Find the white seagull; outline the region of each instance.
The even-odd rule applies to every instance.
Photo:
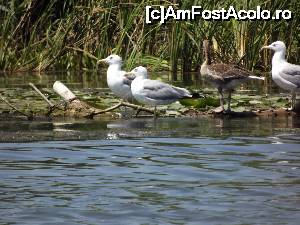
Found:
[[[124,100],[128,101],[132,101],[133,97],[132,95],[130,86],[133,79],[134,78],[126,77],[125,75],[126,71],[121,70],[122,63],[122,59],[120,56],[116,55],[113,54],[104,59],[98,60],[98,63],[104,62],[108,64],[109,66],[107,70],[107,82],[108,86],[115,95]]]
[[[275,52],[272,59],[272,78],[275,83],[280,87],[283,89],[291,91],[292,95],[291,102],[291,108],[289,109],[293,109],[295,105],[296,97],[296,93],[300,91],[300,66],[294,64],[288,63],[285,57],[286,53],[286,48],[285,44],[281,41],[277,41],[267,46],[262,47],[262,49],[270,49],[274,51]]]
[[[130,72],[126,75],[133,74],[135,77],[131,84],[131,91],[134,98],[139,102],[143,104],[154,106],[154,117],[156,117],[156,107],[159,105],[166,105],[174,102],[180,99],[187,98],[191,98],[192,96],[189,91],[183,88],[176,87],[160,81],[156,80],[147,79],[147,68],[140,66],[135,68]]]

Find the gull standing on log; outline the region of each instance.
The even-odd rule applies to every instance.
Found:
[[[291,102],[291,108],[289,109],[293,109],[295,105],[296,97],[296,93],[300,91],[300,66],[294,64],[288,63],[285,57],[286,53],[286,48],[285,44],[281,41],[277,41],[267,46],[262,47],[262,49],[270,49],[274,51],[275,52],[272,59],[272,78],[275,83],[280,87],[283,89],[291,91],[292,95]]]
[[[126,101],[132,101],[133,97],[131,92],[131,88],[130,86],[133,79],[134,78],[130,79],[130,77],[126,77],[125,75],[125,71],[121,70],[122,63],[122,59],[120,56],[116,55],[113,54],[104,59],[99,60],[97,64],[104,62],[108,64],[109,66],[107,70],[107,82],[108,86],[115,95],[122,99]]]
[[[227,112],[231,111],[230,105],[231,101],[231,94],[235,87],[249,80],[254,79],[264,80],[264,78],[256,76],[251,72],[236,65],[221,63],[211,63],[211,52],[210,44],[208,40],[203,40],[203,49],[205,60],[201,66],[201,70],[200,71],[201,75],[205,76],[208,80],[211,83],[217,88],[220,95],[220,107],[217,112],[224,112],[224,100],[223,91],[226,90],[228,91],[228,105]]]
[[[143,104],[154,106],[154,117],[156,117],[156,107],[159,105],[166,105],[174,102],[180,99],[189,98],[193,98],[189,91],[183,88],[176,87],[160,81],[156,80],[147,79],[147,68],[140,66],[135,68],[130,72],[126,75],[133,74],[135,77],[131,84],[131,91],[134,98],[139,102]]]

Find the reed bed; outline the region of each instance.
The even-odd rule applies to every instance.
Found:
[[[254,70],[268,69],[270,53],[259,54],[259,49],[264,45],[276,40],[282,40],[287,44],[289,61],[296,62],[300,57],[300,0],[230,0],[218,1],[196,0],[179,1],[173,0],[165,1],[145,0],[141,1],[125,0],[114,0],[110,1],[102,0],[51,0],[10,0],[0,3],[0,19],[1,23],[0,32],[0,71],[14,72],[19,71],[72,70],[88,70],[97,68],[97,59],[105,57],[112,53],[119,54],[126,60],[125,67],[129,69],[138,64],[148,65],[153,69],[161,69],[175,71],[197,71],[202,62],[202,40],[207,38],[213,41],[215,56],[223,61],[238,62],[249,69]],[[289,21],[238,21],[234,20],[226,21],[206,21],[202,20],[178,21],[170,20],[165,24],[156,23],[150,24],[145,24],[145,5],[172,5],[177,8],[184,9],[189,9],[194,5],[198,5],[206,9],[226,8],[231,5],[238,9],[254,9],[258,5],[273,12],[277,9],[290,9],[293,14],[293,19]]]

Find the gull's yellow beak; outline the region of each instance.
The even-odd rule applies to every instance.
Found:
[[[97,64],[105,63],[106,61],[106,59],[101,59],[97,61]]]
[[[265,49],[271,49],[270,46],[263,46],[260,50],[260,52],[264,50]]]

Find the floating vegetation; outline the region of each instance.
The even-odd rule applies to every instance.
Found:
[[[207,110],[208,108],[215,107],[219,106],[219,99],[216,97],[212,97],[208,96],[206,97],[195,99],[186,99],[180,100],[180,103],[185,106],[189,107],[193,107],[197,109]]]
[[[134,116],[135,112],[128,110],[129,115],[124,115],[124,110],[120,108],[119,100],[105,89],[85,89],[73,91],[78,98],[78,102],[73,102],[63,101],[52,89],[46,88],[40,88],[41,93],[46,93],[47,98],[51,103],[55,103],[52,106],[38,95],[37,93],[28,86],[28,89],[14,88],[16,89],[4,88],[0,89],[0,116],[6,119],[10,117],[15,118],[19,116],[29,119],[44,118],[69,117],[83,117],[92,118],[96,115],[114,117],[119,117],[121,111],[124,116]],[[289,103],[289,99],[284,96],[252,95],[246,95],[235,93],[232,99],[232,104],[233,116],[250,116],[265,115],[269,116],[281,114],[286,115],[291,114],[285,110]],[[208,92],[201,93],[200,97],[196,99],[184,99],[169,105],[158,108],[162,116],[172,117],[191,116],[200,116],[214,114],[213,109],[219,106],[219,99],[217,93]],[[142,116],[148,115],[152,117],[153,109],[142,108],[145,112]],[[138,110],[140,106],[125,103],[122,105]]]

